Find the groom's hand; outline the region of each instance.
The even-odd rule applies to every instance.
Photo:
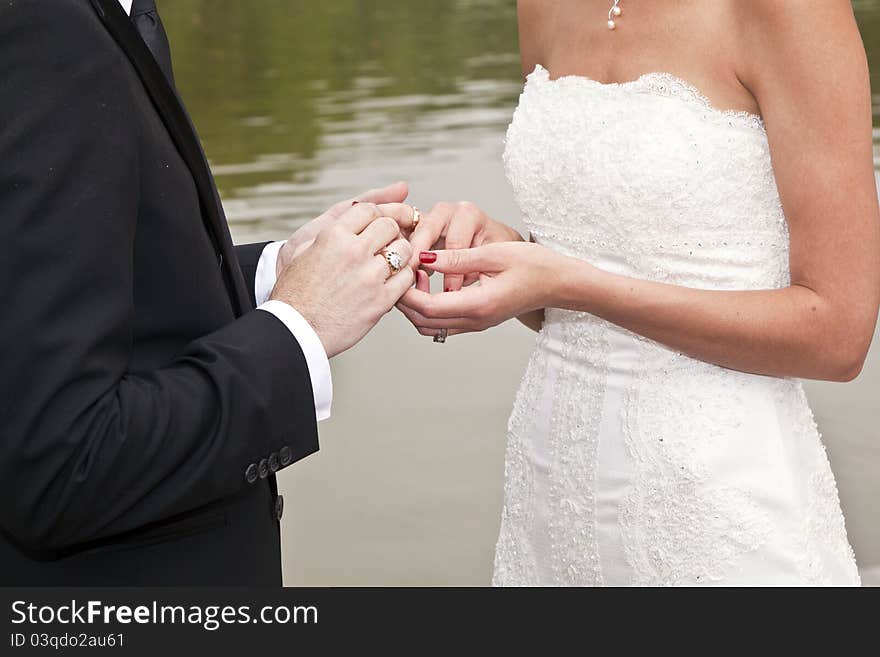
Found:
[[[369,190],[349,199],[338,202],[318,217],[304,225],[295,232],[291,236],[280,250],[276,267],[276,274],[280,275],[281,271],[301,252],[314,241],[318,234],[338,219],[356,203],[370,203],[378,205],[404,202],[408,196],[409,190],[406,182],[398,182],[385,187]]]
[[[317,235],[312,243],[305,248],[282,269],[271,297],[292,306],[307,320],[319,337],[330,358],[356,345],[413,284],[414,272],[406,263],[410,261],[412,254],[410,243],[400,237],[402,227],[412,223],[412,207],[400,204],[377,206],[366,202],[351,207]],[[393,276],[388,261],[381,251],[385,248],[400,255],[404,267]]]

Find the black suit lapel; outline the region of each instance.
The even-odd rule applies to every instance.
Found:
[[[129,18],[122,8],[118,0],[91,0],[103,22],[130,60],[140,76],[149,95],[193,177],[200,199],[204,222],[220,259],[225,283],[230,294],[237,315],[241,315],[249,305],[249,298],[236,258],[218,194],[198,137],[179,98]]]

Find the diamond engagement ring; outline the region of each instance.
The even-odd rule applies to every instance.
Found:
[[[434,343],[443,344],[446,342],[448,335],[448,330],[444,328],[439,330],[436,334],[433,339]]]
[[[398,252],[385,249],[380,252],[384,257],[389,267],[390,277],[401,271],[406,264],[403,258]]]

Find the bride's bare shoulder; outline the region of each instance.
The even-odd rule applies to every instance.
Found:
[[[749,49],[757,47],[758,51],[788,49],[796,43],[800,49],[821,52],[827,46],[849,39],[858,34],[858,29],[850,0],[825,0],[807,3],[799,0],[753,0],[746,3],[733,0],[728,3],[734,22],[738,26],[740,35],[747,43]]]
[[[755,92],[777,88],[782,84],[793,86],[801,78],[806,85],[829,81],[842,73],[846,75],[863,75],[866,71],[864,49],[850,0],[824,0],[820,2],[803,2],[796,0],[754,0],[747,3],[731,2],[738,38],[738,53],[737,70],[742,80]]]

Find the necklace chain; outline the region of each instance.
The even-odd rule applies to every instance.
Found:
[[[615,19],[619,18],[623,14],[622,8],[618,5],[620,5],[621,0],[614,0],[613,4],[608,13],[608,20],[607,25],[609,30],[614,30],[617,26],[617,22]]]

